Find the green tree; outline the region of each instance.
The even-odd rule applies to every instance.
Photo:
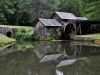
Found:
[[[29,12],[28,7],[29,9],[30,2],[31,4],[30,0],[14,0],[10,1],[13,3],[15,9],[14,16],[13,15],[15,22],[14,24],[17,25],[19,25],[18,21],[20,20],[23,14],[24,11],[25,13],[25,11]]]
[[[60,10],[60,6],[59,6],[61,2],[59,1],[61,0],[55,0],[55,5],[56,11]]]
[[[70,0],[72,1],[68,0],[60,0],[60,3],[59,8],[60,6],[60,11],[69,12],[75,14],[76,16],[80,16],[79,8],[79,4],[77,0]]]
[[[55,1],[53,0],[33,0],[32,4],[30,5],[33,7],[30,7],[34,9],[32,10],[33,16],[35,19],[41,17],[46,18],[50,17],[54,10],[55,11],[56,10],[55,3]]]
[[[26,12],[23,12],[21,17],[18,23],[20,24],[18,25],[25,26],[25,25],[28,26],[32,26],[33,24],[33,18],[30,13]]]
[[[100,10],[99,11],[100,5],[100,0],[78,0],[78,1],[80,5],[80,13],[84,16],[91,20],[96,20],[100,19],[100,14],[99,16]]]
[[[11,0],[1,0],[0,3],[0,24],[7,24],[7,22],[9,19],[7,18],[10,18],[9,15],[13,15],[15,10],[13,4],[9,1]]]

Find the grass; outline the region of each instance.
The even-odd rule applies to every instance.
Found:
[[[19,28],[23,29],[23,28],[27,30],[34,28],[30,26],[17,26],[5,25],[0,25],[0,27],[4,27],[13,28],[21,29]]]
[[[13,42],[17,40],[10,38],[9,38],[4,35],[0,34],[0,47],[3,46],[4,46]]]
[[[74,40],[85,41],[90,41],[98,45],[100,45],[100,33],[93,33],[95,34],[91,34],[81,35],[77,35],[73,38]]]
[[[95,34],[91,34],[81,35],[76,35],[72,38],[75,40],[86,40],[86,41],[99,40],[100,38],[100,33],[93,33]]]
[[[100,33],[93,33],[95,34],[91,34],[81,35],[76,35],[76,37],[83,39],[84,39],[91,40],[89,39],[94,40],[99,40],[100,38]]]
[[[0,51],[10,46],[16,42],[13,42],[13,43],[5,45],[5,46],[0,47]]]
[[[0,50],[1,50],[6,47],[12,44],[17,40],[10,38],[9,38],[4,35],[0,34]],[[4,27],[16,29],[19,31],[20,29],[24,29],[30,33],[32,33],[33,29],[33,27],[29,26],[17,26],[5,25],[0,25],[0,27]]]
[[[97,33],[93,34],[89,34],[85,36],[91,37],[94,41],[94,43],[99,45],[100,47],[100,33]]]
[[[94,33],[96,34],[91,34],[83,35],[89,37],[90,37],[95,40],[96,40],[100,39],[100,33]]]
[[[29,40],[29,39],[34,37],[35,35],[33,37],[34,29],[32,26],[17,26],[5,25],[0,25],[0,27],[1,27],[5,28],[3,27],[12,28],[14,32],[14,38],[18,40],[19,39],[20,39],[23,40],[21,39],[25,40]],[[21,32],[25,31],[24,32],[24,33]]]

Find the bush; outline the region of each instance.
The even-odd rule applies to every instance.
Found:
[[[22,28],[21,28],[19,32],[24,33],[26,33],[26,29]]]
[[[39,35],[35,32],[31,35],[31,39],[34,40],[39,40]]]
[[[52,37],[49,37],[47,40],[49,41],[54,40],[56,40]]]
[[[22,29],[18,30],[15,34],[15,39],[20,40],[38,40],[39,39],[39,35],[37,33],[33,32],[26,32],[26,30],[25,29]]]
[[[56,32],[51,32],[50,34],[51,38],[49,39],[55,40],[59,39],[58,38],[57,32],[55,31]]]

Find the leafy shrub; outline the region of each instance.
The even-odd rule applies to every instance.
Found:
[[[39,38],[39,35],[35,32],[31,35],[31,39],[36,40],[40,39]]]
[[[49,37],[47,40],[49,41],[54,40],[56,40],[52,37]]]
[[[38,40],[39,39],[39,35],[37,33],[33,32],[26,32],[26,30],[25,29],[22,29],[18,30],[15,34],[15,38],[18,40]]]
[[[52,38],[48,38],[52,40],[56,39],[54,40],[58,39],[58,36],[56,31],[50,33],[51,37]]]
[[[22,33],[26,33],[26,29],[25,28],[21,28],[20,31]]]

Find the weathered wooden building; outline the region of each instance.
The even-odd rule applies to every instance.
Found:
[[[60,36],[61,34],[61,33],[60,29],[62,25],[55,19],[46,19],[40,18],[35,22],[34,31],[39,34],[39,36],[43,37],[47,37],[50,36],[51,33],[56,32],[57,32],[57,35]]]
[[[54,13],[51,17],[51,19],[55,19],[61,23],[62,24],[61,31],[61,37],[67,39],[65,38],[70,39],[70,34],[76,34],[80,35],[83,34],[90,33],[91,29],[90,28],[90,24],[86,22],[89,20],[85,17],[76,17],[74,14],[65,12],[59,12],[58,11],[54,12]]]
[[[83,21],[83,20],[87,21],[88,19],[85,17],[76,17],[74,14],[66,12],[61,12],[55,11],[53,15],[52,14],[51,19],[56,19],[58,21],[62,24],[62,26],[61,30],[62,28],[61,33],[63,38],[69,38],[70,36],[68,35],[73,34],[80,34],[85,33],[87,32],[83,29],[86,28],[84,29],[89,29],[89,25],[83,26],[82,25],[82,24],[77,21]],[[79,23],[74,22],[76,21]]]
[[[100,21],[93,21],[89,20],[85,17],[76,17],[74,14],[66,12],[61,12],[55,11],[53,15],[52,15],[50,19],[42,19],[40,18],[36,21],[34,29],[36,33],[37,32],[40,36],[50,36],[50,34],[52,31],[53,33],[55,29],[57,31],[57,35],[59,35],[62,37],[60,38],[66,39],[70,39],[70,34],[73,34],[80,35],[92,33],[91,26],[93,24],[100,24]]]

